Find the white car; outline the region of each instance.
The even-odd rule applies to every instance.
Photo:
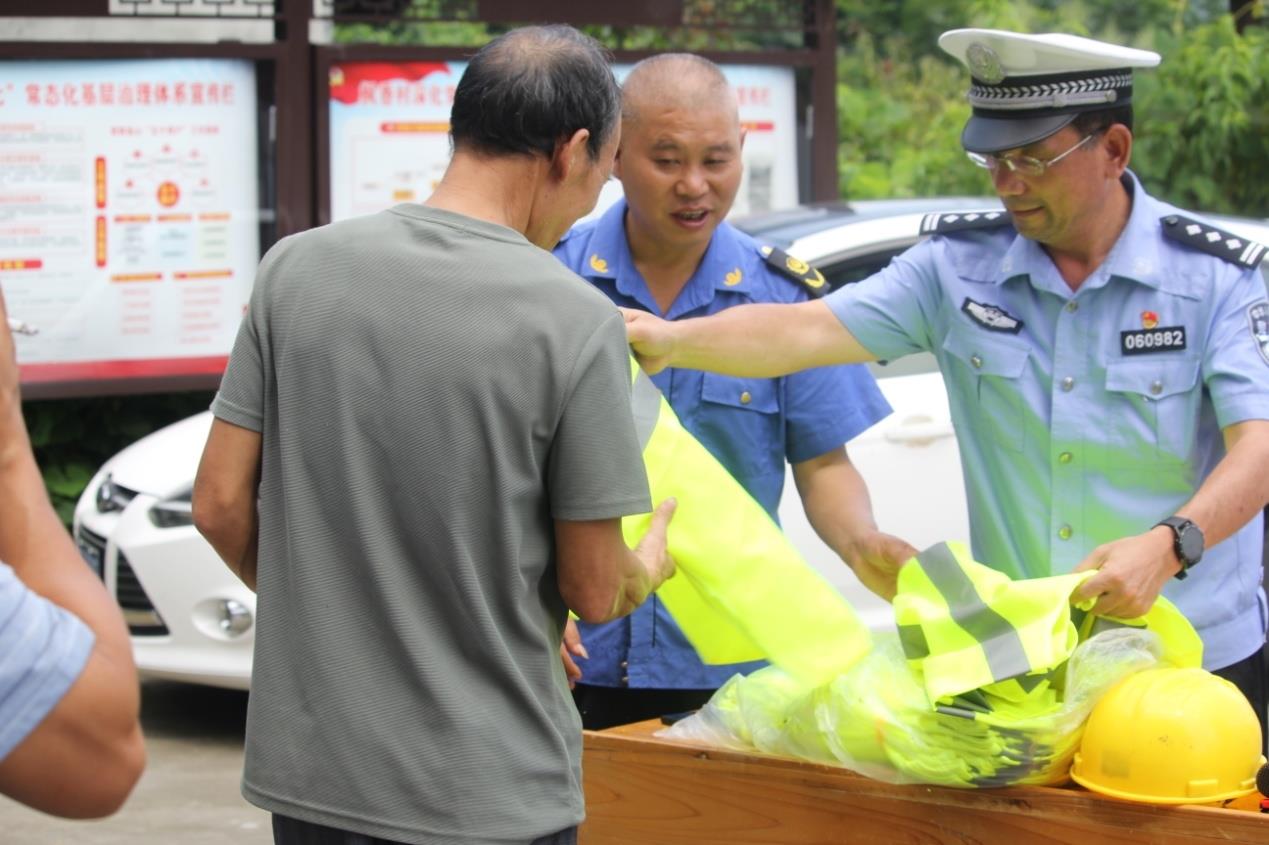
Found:
[[[143,676],[246,689],[249,685],[254,631],[255,596],[232,575],[193,527],[189,509],[192,483],[212,417],[204,413],[171,425],[133,444],[108,461],[94,477],[76,506],[74,532],[81,551],[119,601],[131,632],[137,664]],[[888,365],[871,366],[894,413],[852,441],[848,451],[868,483],[878,526],[921,548],[946,539],[968,539],[968,522],[960,463],[943,382],[931,355],[914,355]],[[869,276],[918,240],[920,221],[927,212],[982,211],[1000,207],[993,199],[880,200],[804,207],[737,221],[744,230],[819,267],[834,288]],[[811,564],[842,592],[874,630],[893,625],[890,607],[861,586],[847,567],[820,542],[805,518],[790,473],[780,511],[782,525]],[[1269,241],[1269,222],[1226,218],[1219,225],[1263,243]]]

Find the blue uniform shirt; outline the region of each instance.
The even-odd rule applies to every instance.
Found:
[[[1265,286],[1257,272],[1164,237],[1161,219],[1180,211],[1147,195],[1132,173],[1124,178],[1134,202],[1125,228],[1103,264],[1073,294],[1044,250],[1008,226],[937,235],[913,247],[872,278],[831,294],[826,301],[846,327],[871,353],[885,359],[925,349],[936,355],[946,383],[967,489],[975,558],[1017,578],[1069,572],[1101,543],[1144,532],[1188,501],[1225,453],[1221,429],[1238,422],[1269,417],[1269,327],[1255,324],[1266,319]],[[1205,643],[1204,666],[1221,669],[1250,655],[1265,643],[1266,615],[1261,583],[1262,519],[1259,515],[1230,538],[1208,550],[1186,580],[1170,580],[1163,590],[1195,625]]]
[[[819,368],[776,379],[738,378],[692,370],[668,369],[652,377],[686,428],[713,454],[774,519],[785,479],[785,462],[801,462],[834,450],[887,415],[891,411],[866,368],[856,366]],[[754,240],[725,222],[718,227],[698,268],[667,313],[662,315],[631,256],[624,232],[625,201],[620,201],[598,219],[572,229],[555,249],[557,257],[621,306],[646,310],[670,319],[705,316],[735,305],[757,302],[798,302],[808,298],[800,284],[769,267]],[[582,663],[583,683],[602,686],[696,689],[716,688],[737,672],[750,672],[762,663],[704,666],[655,594],[630,616],[605,625],[578,624],[591,659]]]
[[[28,589],[9,566],[0,563],[0,761],[9,755],[48,715],[76,681],[87,663],[94,643],[94,634],[79,618]]]

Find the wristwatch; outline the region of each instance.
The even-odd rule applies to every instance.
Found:
[[[1204,537],[1200,528],[1189,519],[1175,515],[1158,522],[1155,527],[1166,526],[1172,530],[1174,537],[1174,552],[1182,569],[1174,576],[1178,579],[1185,579],[1189,569],[1201,560],[1204,549]]]

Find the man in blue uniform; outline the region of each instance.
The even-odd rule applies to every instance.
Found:
[[[778,251],[765,251],[724,220],[740,185],[742,135],[735,98],[719,68],[692,55],[668,54],[643,61],[634,68],[624,86],[622,139],[615,170],[626,196],[598,220],[575,228],[555,249],[558,257],[621,306],[643,309],[671,320],[710,314],[748,302],[801,302],[824,291],[819,273]],[[670,369],[653,378],[683,423],[774,518],[784,485],[786,459],[794,465],[794,475],[812,526],[871,589],[888,597],[894,594],[893,568],[915,551],[907,543],[877,531],[864,483],[842,445],[890,412],[868,371],[859,366],[834,366],[780,378],[737,378]],[[697,707],[733,673],[750,671],[761,664],[705,666],[659,601],[654,597],[629,618],[603,625],[580,625],[581,645],[573,644],[573,654],[583,658],[575,694],[586,727],[594,729]]]
[[[742,308],[713,319],[666,324],[628,312],[628,332],[651,371],[668,364],[764,377],[827,363],[887,358],[927,349],[937,356],[947,385],[964,466],[976,558],[1020,578],[1096,568],[1074,598],[1098,597],[1096,613],[1126,617],[1140,615],[1162,591],[1193,621],[1205,644],[1204,666],[1239,684],[1264,723],[1266,600],[1261,588],[1262,509],[1269,498],[1269,309],[1258,267],[1265,249],[1150,197],[1127,167],[1132,147],[1131,69],[1157,65],[1158,55],[1069,36],[959,30],[943,34],[939,44],[971,68],[973,112],[961,139],[973,162],[987,169],[1008,214],[930,216],[922,228],[933,234],[870,279],[811,304]]]

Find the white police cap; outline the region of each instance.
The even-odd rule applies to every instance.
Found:
[[[946,32],[939,39],[939,47],[968,66],[974,80],[968,96],[973,112],[962,133],[962,144],[969,152],[990,153],[1026,146],[1057,132],[1083,112],[1117,108],[1131,103],[1133,67],[1155,67],[1160,61],[1159,54],[1064,34],[1025,34],[989,29],[959,29]]]

